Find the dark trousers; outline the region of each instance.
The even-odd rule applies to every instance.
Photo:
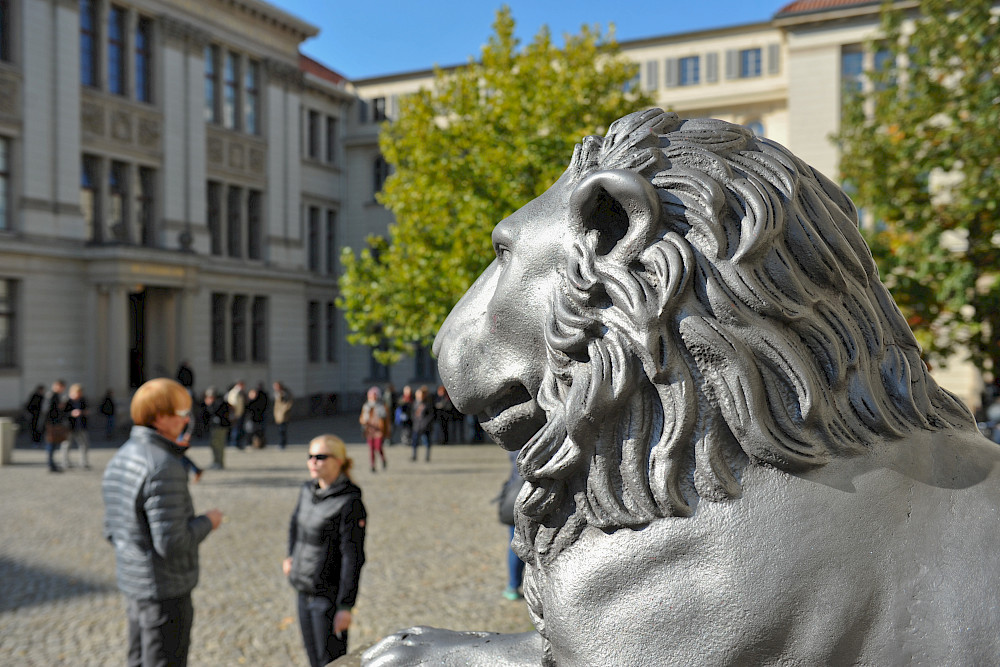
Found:
[[[423,442],[426,448],[425,461],[430,461],[431,440],[430,433],[425,431],[426,432],[415,432],[412,434],[411,441],[412,453],[411,460],[414,461],[417,459],[417,453],[420,443]]]
[[[333,633],[333,624],[336,608],[334,601],[327,597],[298,592],[298,613],[303,642],[311,667],[323,667],[337,658],[347,653],[348,631],[343,632],[339,637]]]
[[[128,650],[127,667],[184,667],[187,663],[193,617],[193,608],[190,595],[168,600],[136,600],[125,598],[128,621]]]
[[[241,449],[245,448],[243,440],[244,436],[243,417],[235,417],[232,421],[229,436],[229,445]]]
[[[286,449],[288,442],[288,422],[283,422],[278,424],[277,423],[277,427],[279,436],[279,445],[281,449]]]

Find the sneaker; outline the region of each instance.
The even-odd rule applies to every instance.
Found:
[[[518,590],[513,588],[507,587],[502,594],[505,599],[512,601],[515,601],[523,599],[523,594]]]

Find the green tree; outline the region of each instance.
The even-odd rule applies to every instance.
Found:
[[[937,0],[921,0],[917,9],[906,13],[890,2],[882,6],[882,38],[868,47],[887,55],[881,68],[867,73],[869,83],[846,100],[840,133],[835,138],[843,151],[840,166],[843,178],[857,203],[875,223],[868,236],[883,277],[931,360],[939,361],[963,348],[979,368],[1000,376],[1000,221],[997,202],[1000,189],[1000,23],[990,0],[969,0],[959,3]]]
[[[414,344],[429,345],[453,305],[493,258],[490,235],[493,225],[540,194],[557,179],[569,161],[575,144],[585,135],[602,133],[619,117],[653,102],[629,87],[638,67],[621,57],[612,35],[584,26],[579,35],[564,35],[564,46],[556,48],[545,26],[523,50],[514,35],[515,23],[507,6],[497,12],[493,33],[478,60],[449,72],[437,70],[433,88],[400,99],[399,117],[381,127],[380,151],[394,169],[377,199],[395,215],[387,238],[371,237],[358,255],[345,247],[338,305],[345,311],[352,343],[373,346],[381,362],[390,363],[411,352]]]

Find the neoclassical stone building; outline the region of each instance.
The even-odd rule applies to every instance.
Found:
[[[259,0],[0,0],[0,412],[15,412],[34,386],[59,378],[84,384],[93,401],[110,387],[121,400],[146,377],[173,374],[184,359],[195,369],[196,388],[282,380],[299,396],[319,397],[302,404],[329,407],[330,393],[351,407],[372,382],[434,382],[435,368],[425,349],[389,369],[374,363],[369,350],[347,344],[343,319],[334,304],[341,247],[362,248],[369,233],[384,233],[392,217],[374,199],[389,171],[376,145],[379,125],[392,119],[401,96],[434,83],[429,69],[348,81],[324,64],[299,55],[299,44],[320,29]],[[800,0],[777,10],[773,21],[625,42],[622,51],[641,66],[635,84],[652,92],[662,106],[690,116],[709,115],[744,124],[788,146],[835,179],[837,154],[827,136],[838,128],[842,87],[861,84],[861,65],[878,57],[862,47],[877,27],[878,2]],[[973,404],[978,394],[967,373],[939,379]]]

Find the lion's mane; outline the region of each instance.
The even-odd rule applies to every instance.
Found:
[[[549,421],[522,450],[518,463],[526,484],[520,496],[516,548],[524,560],[543,565],[569,545],[587,525],[607,530],[642,526],[657,518],[690,515],[701,498],[720,502],[741,494],[741,472],[746,465],[766,464],[790,472],[821,466],[833,457],[857,455],[876,442],[897,439],[912,431],[975,427],[968,409],[931,379],[909,327],[880,280],[872,257],[859,232],[856,209],[841,189],[779,145],[739,126],[716,120],[686,120],[657,109],[627,115],[613,124],[605,137],[588,137],[577,146],[569,170],[577,181],[598,170],[629,169],[649,179],[659,195],[663,212],[652,241],[628,267],[602,248],[596,235],[580,235],[570,253],[561,290],[552,296],[546,375],[537,398]]]

